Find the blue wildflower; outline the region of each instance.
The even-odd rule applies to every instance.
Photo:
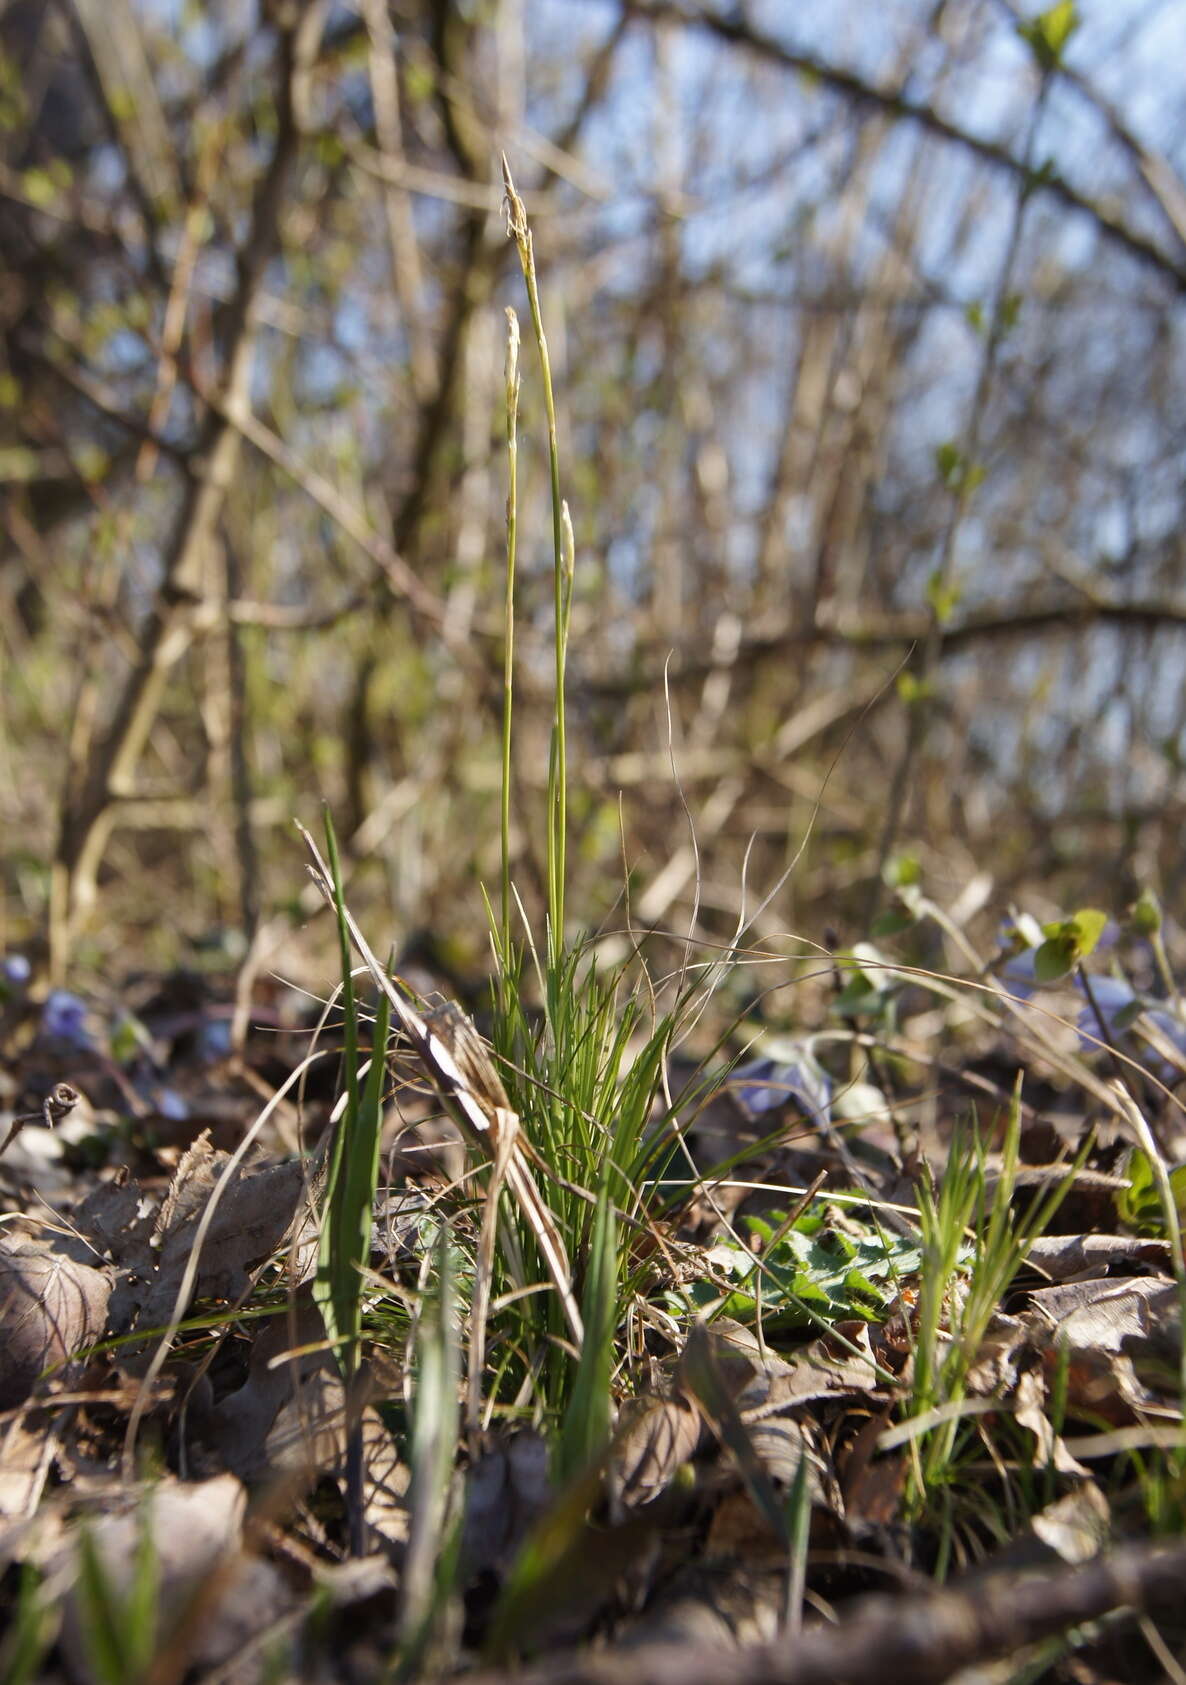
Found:
[[[48,996],[42,1009],[41,1030],[45,1036],[70,1045],[77,1049],[91,1049],[94,1044],[86,1023],[88,1012],[87,1004],[78,996],[66,990],[54,989]]]
[[[745,1110],[756,1116],[778,1109],[791,1099],[797,1102],[807,1117],[825,1125],[829,1123],[832,1094],[831,1081],[810,1052],[804,1049],[783,1058],[764,1057],[746,1063],[732,1071],[729,1080],[729,1087]]]

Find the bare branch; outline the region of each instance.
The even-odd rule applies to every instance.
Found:
[[[982,1577],[971,1588],[918,1597],[869,1597],[837,1625],[822,1626],[781,1644],[750,1645],[730,1650],[670,1644],[569,1655],[509,1674],[471,1674],[470,1685],[569,1685],[836,1685],[940,1685],[961,1669],[1006,1656],[1069,1628],[1122,1608],[1170,1607],[1180,1605],[1182,1576],[1186,1571],[1186,1545],[1133,1547],[1062,1573]]]
[[[1065,207],[1087,214],[1107,239],[1172,281],[1177,289],[1186,291],[1186,256],[1171,255],[1103,203],[1097,202],[1053,171],[1036,175],[1004,145],[965,129],[900,88],[882,87],[811,52],[795,49],[764,32],[735,9],[726,15],[694,9],[678,0],[625,0],[625,9],[633,17],[651,22],[675,22],[706,33],[789,71],[808,76],[860,106],[911,121],[1023,181],[1029,189],[1046,194]]]

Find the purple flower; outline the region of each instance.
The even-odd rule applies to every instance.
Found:
[[[221,1018],[205,1018],[202,1022],[197,1035],[197,1049],[202,1058],[212,1061],[216,1061],[227,1056],[231,1050],[231,1025],[229,1019]]]
[[[745,1110],[755,1116],[778,1109],[791,1099],[796,1101],[806,1116],[824,1124],[830,1123],[832,1082],[807,1050],[783,1059],[759,1058],[734,1069],[728,1080],[729,1087]]]
[[[1125,980],[1112,977],[1092,977],[1090,981],[1091,996],[1104,1023],[1108,1039],[1120,1046],[1124,1043],[1131,1027],[1147,1024],[1186,1057],[1186,1026],[1170,1012],[1152,1005],[1134,991]],[[1151,1073],[1164,1082],[1170,1082],[1181,1076],[1181,1071],[1138,1038],[1135,1054]],[[1095,1051],[1101,1038],[1099,1020],[1090,1000],[1079,1013],[1076,1022],[1086,1052]]]
[[[30,980],[32,969],[29,960],[21,953],[6,955],[0,965],[0,975],[5,983],[15,990],[23,988]]]
[[[66,1043],[79,1050],[93,1048],[93,1040],[86,1024],[88,1009],[86,1004],[80,997],[65,990],[57,989],[50,993],[43,1006],[41,1020],[41,1031],[46,1037]]]
[[[1035,948],[1029,946],[1011,957],[1001,970],[1001,981],[1009,993],[1027,1001],[1034,993],[1038,987],[1035,974]]]

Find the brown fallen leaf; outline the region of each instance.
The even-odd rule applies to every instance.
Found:
[[[245,1490],[231,1475],[188,1485],[167,1477],[148,1490],[119,1494],[120,1512],[79,1521],[51,1568],[70,1582],[63,1603],[62,1648],[71,1678],[82,1685],[99,1681],[88,1639],[92,1619],[79,1573],[80,1529],[87,1528],[98,1560],[120,1608],[125,1607],[133,1587],[145,1529],[152,1538],[157,1584],[155,1604],[158,1656],[168,1654],[173,1664],[166,1676],[178,1679],[187,1667],[209,1668],[227,1661],[293,1605],[293,1597],[275,1566],[242,1550],[242,1526],[246,1504]]]
[[[108,1275],[34,1241],[0,1239],[0,1408],[9,1408],[26,1400],[43,1372],[58,1365],[103,1336],[111,1284]]]
[[[1026,1263],[1041,1270],[1052,1283],[1114,1274],[1121,1265],[1144,1265],[1159,1273],[1167,1273],[1171,1261],[1168,1242],[1151,1238],[1105,1234],[1084,1233],[1077,1235],[1045,1235],[1037,1237],[1031,1242],[1026,1254]]]
[[[38,1504],[56,1448],[56,1430],[48,1422],[48,1412],[35,1411],[18,1413],[0,1432],[0,1524],[23,1521],[32,1516]]]
[[[1100,1553],[1109,1542],[1112,1516],[1108,1500],[1093,1481],[1085,1481],[1082,1485],[1048,1506],[1032,1519],[1031,1528],[1036,1537],[1065,1563],[1082,1563]]]
[[[546,1511],[554,1496],[549,1470],[548,1442],[532,1431],[522,1431],[509,1436],[488,1436],[485,1447],[467,1470],[461,1556],[468,1579],[491,1573],[503,1578],[525,1537]]]
[[[899,1526],[909,1466],[907,1457],[899,1453],[878,1454],[878,1441],[890,1423],[891,1411],[889,1405],[867,1418],[837,1454],[837,1471],[847,1522],[852,1533],[891,1529]]]
[[[302,1294],[294,1304],[270,1319],[254,1339],[247,1376],[242,1386],[222,1399],[209,1413],[209,1423],[202,1436],[212,1445],[226,1468],[248,1483],[263,1479],[270,1473],[268,1440],[279,1413],[305,1379],[333,1361],[325,1350],[298,1354],[299,1348],[322,1343],[323,1329],[320,1313],[307,1294]]]
[[[1033,1291],[1028,1300],[1037,1317],[1056,1332],[1058,1343],[1074,1351],[1116,1352],[1155,1341],[1169,1345],[1180,1338],[1178,1289],[1175,1283],[1160,1277],[1134,1277],[1084,1281]]]
[[[322,1346],[323,1329],[320,1313],[304,1290],[289,1311],[273,1318],[256,1338],[245,1383],[214,1406],[198,1424],[198,1435],[228,1469],[250,1485],[280,1480],[289,1485],[307,1485],[323,1475],[342,1475],[346,1442],[346,1394],[330,1353]],[[377,1536],[390,1544],[406,1540],[408,1470],[400,1460],[396,1443],[376,1410],[366,1406],[362,1411],[365,1520]]]
[[[1061,1435],[1056,1433],[1047,1413],[1047,1393],[1044,1374],[1038,1369],[1028,1369],[1020,1375],[1010,1401],[1017,1422],[1034,1436],[1033,1463],[1035,1467],[1051,1466],[1061,1474],[1087,1478],[1088,1470],[1070,1454]]]
[[[622,1410],[609,1460],[608,1475],[615,1505],[620,1509],[637,1507],[655,1500],[670,1484],[680,1467],[691,1460],[701,1439],[703,1421],[695,1405],[680,1392],[670,1397],[649,1396],[628,1400]]]
[[[306,1169],[295,1161],[256,1168],[240,1167],[226,1185],[215,1209],[197,1261],[191,1299],[236,1299],[248,1288],[250,1268],[261,1263],[280,1247],[306,1197]],[[135,1325],[146,1330],[166,1326],[177,1312],[177,1300],[200,1226],[213,1190],[228,1162],[229,1155],[214,1150],[205,1133],[196,1140],[180,1162],[154,1226],[154,1237],[159,1247],[159,1264],[143,1295]]]
[[[148,1250],[155,1222],[151,1212],[141,1215],[143,1196],[140,1184],[122,1167],[111,1180],[101,1183],[86,1196],[72,1214],[72,1225],[95,1251],[108,1257],[121,1268],[154,1267],[155,1261]]]

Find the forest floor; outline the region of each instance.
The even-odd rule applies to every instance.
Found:
[[[1170,1011],[1109,1017],[1111,980],[1071,973],[1062,997],[1020,985],[970,1032],[930,1009],[895,1032],[861,972],[838,976],[834,1040],[723,1045],[707,1064],[666,1049],[648,1126],[672,1145],[601,1253],[596,1219],[564,1229],[583,1345],[541,1258],[546,1243],[503,1196],[500,1234],[457,1113],[483,1086],[469,1065],[453,1088],[406,1033],[390,1049],[360,1297],[359,1362],[327,1340],[322,1274],[329,1144],[343,1116],[343,1026],[305,993],[275,982],[257,989],[240,1037],[230,982],[189,973],[125,983],[104,999],[38,991],[10,955],[1,1020],[0,1509],[4,1679],[143,1682],[444,1677],[669,1681],[1181,1680],[1186,1624],[1183,1266],[1178,1218],[1182,1069]],[[549,1210],[562,1196],[527,1138],[524,1158]],[[1085,989],[1108,1043],[1074,1023]],[[617,1288],[599,1300],[592,1280],[608,1256]]]

